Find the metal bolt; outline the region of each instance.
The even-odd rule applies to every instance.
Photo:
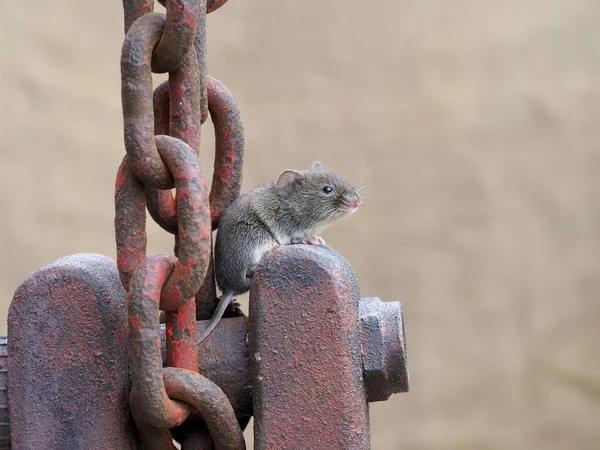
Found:
[[[409,392],[409,369],[406,348],[402,308],[400,302],[383,302],[378,298],[361,298],[359,305],[359,311],[361,324],[363,367],[365,385],[369,402],[386,401],[392,393]]]

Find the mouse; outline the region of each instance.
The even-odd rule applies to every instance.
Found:
[[[314,161],[308,168],[284,170],[277,176],[239,196],[224,211],[219,221],[214,249],[214,259],[216,282],[223,295],[207,327],[198,338],[198,343],[206,339],[218,324],[229,305],[235,305],[233,298],[248,291],[257,265],[266,253],[280,246],[298,244],[325,245],[325,240],[318,235],[331,223],[355,213],[362,201],[359,191],[337,174],[324,168],[320,161]]]

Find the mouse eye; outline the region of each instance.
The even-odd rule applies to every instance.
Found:
[[[330,186],[326,186],[323,188],[323,192],[327,194],[329,194],[333,192],[333,188]]]

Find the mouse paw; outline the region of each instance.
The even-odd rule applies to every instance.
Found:
[[[326,245],[326,243],[324,239],[322,237],[318,236],[314,236],[313,238],[318,242],[318,245]]]
[[[320,245],[325,245],[325,241],[322,237],[318,236],[313,236],[305,240],[297,241],[292,242],[295,244]]]

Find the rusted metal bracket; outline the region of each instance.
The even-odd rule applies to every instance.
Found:
[[[10,306],[8,318],[8,386],[12,445],[16,449],[135,449],[135,432],[128,405],[129,390],[129,375],[127,342],[128,328],[124,290],[119,278],[115,263],[110,258],[100,255],[76,255],[63,258],[33,273],[17,289]]]
[[[360,298],[353,270],[342,257],[329,248],[296,245],[281,248],[266,256],[259,266],[251,292],[250,317],[225,318],[207,340],[196,346],[200,373],[223,390],[242,428],[255,416],[255,449],[369,449],[369,436],[367,402],[386,400],[391,394],[408,391],[408,369],[401,304],[372,298]],[[36,271],[17,288],[9,311],[8,370],[0,340],[0,387],[8,385],[10,412],[10,438],[7,421],[0,424],[0,448],[33,449],[137,449],[138,438],[128,407],[130,384],[127,345],[128,331],[125,294],[115,262],[102,255],[84,254],[66,257]],[[193,417],[172,433],[177,439],[179,428],[191,443],[194,439],[205,444],[187,444],[189,449],[211,448],[209,435],[197,416]],[[161,330],[163,366],[167,363],[165,326]],[[0,399],[0,419],[8,419],[9,409]],[[209,321],[199,321],[198,335]]]
[[[260,263],[253,278],[250,301],[250,344],[255,425],[255,449],[325,449],[364,450],[369,448],[369,434],[368,401],[386,400],[390,394],[408,390],[408,371],[401,306],[398,302],[384,304],[377,299],[360,299],[358,285],[352,268],[343,257],[329,248],[299,245],[281,247],[267,254]]]

